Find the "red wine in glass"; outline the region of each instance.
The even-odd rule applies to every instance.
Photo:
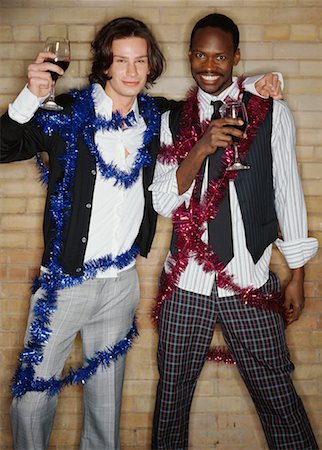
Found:
[[[57,65],[64,70],[64,72],[68,69],[70,62],[71,61],[65,60],[58,60],[56,57],[54,60],[50,59],[45,59],[45,62],[50,62],[56,65]],[[53,80],[56,82],[57,80],[61,75],[55,72],[51,71],[49,71]]]
[[[244,119],[246,118],[244,117],[242,117],[241,115],[237,117],[243,120],[243,124],[238,126],[236,125],[233,127],[243,132],[245,131],[248,125],[248,121]],[[239,142],[238,141],[241,139],[235,136],[232,136],[233,141]]]
[[[62,37],[51,37],[46,40],[44,51],[53,53],[55,55],[53,59],[46,59],[45,62],[49,62],[57,65],[65,71],[68,67],[70,62],[70,45],[68,40]],[[55,100],[55,84],[60,75],[53,71],[49,71],[53,80],[49,96],[44,103],[41,104],[40,107],[47,110],[59,111],[63,110],[63,107],[57,104]]]
[[[242,131],[246,130],[248,124],[248,120],[247,113],[245,105],[242,101],[235,101],[228,104],[222,105],[220,109],[221,115],[223,117],[236,118],[240,118],[244,124],[234,127]],[[227,171],[238,170],[245,170],[250,169],[250,166],[245,165],[240,161],[238,149],[239,141],[240,139],[232,135],[233,142],[234,154],[234,163],[226,168]]]

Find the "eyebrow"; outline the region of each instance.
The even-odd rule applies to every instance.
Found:
[[[208,53],[210,52],[206,49],[193,48],[192,47],[190,51],[193,52]],[[225,54],[228,52],[225,50],[220,51],[214,52],[215,55],[220,55]],[[210,53],[212,53],[211,51]]]
[[[117,57],[127,59],[128,57],[123,55],[115,54],[113,54],[113,57]],[[135,57],[135,59],[144,58],[148,58],[148,57],[147,53],[146,55],[143,55]]]

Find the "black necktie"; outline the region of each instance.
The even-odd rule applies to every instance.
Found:
[[[211,105],[212,105],[214,110],[212,116],[211,115],[211,120],[213,120],[217,119],[221,117],[219,110],[220,108],[223,104],[223,102],[219,100],[215,101],[211,101]]]
[[[222,201],[219,206],[215,219],[208,222],[208,227],[209,243],[216,255],[225,266],[233,258],[233,248],[231,222],[230,204],[229,195],[229,187],[227,190]],[[221,159],[224,152],[224,148],[218,148],[215,153],[214,153],[209,156],[208,171],[208,183],[213,179],[218,180],[223,174],[224,167],[221,163]],[[214,111],[210,120],[221,118],[219,110],[223,102],[219,101],[213,101],[210,103],[214,106]]]
[[[224,149],[220,148],[213,154],[208,157],[209,161],[208,170],[208,183],[212,179],[218,179],[220,176],[220,159]],[[223,102],[221,101],[212,101],[211,104],[214,109],[214,111],[211,117],[211,121],[217,119],[221,117],[219,110]],[[200,169],[199,174],[199,184],[196,190],[197,196],[200,200],[201,193],[202,181],[204,174],[206,162],[206,159],[205,159]],[[211,164],[212,168],[210,173],[210,161],[211,159]],[[210,174],[211,172],[211,176],[209,176]]]

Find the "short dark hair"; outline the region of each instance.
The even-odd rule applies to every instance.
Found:
[[[237,51],[239,44],[239,30],[237,26],[233,21],[233,20],[226,16],[221,14],[214,13],[206,16],[199,20],[195,25],[191,33],[190,44],[190,48],[192,47],[193,39],[196,32],[199,29],[207,27],[218,28],[222,30],[231,34],[232,36],[234,51],[235,52]]]
[[[151,31],[142,21],[129,17],[121,17],[113,20],[108,23],[99,31],[91,44],[93,56],[92,70],[89,79],[90,83],[98,83],[105,87],[106,81],[111,78],[105,73],[113,63],[112,43],[116,39],[120,39],[130,37],[140,37],[146,39],[148,50],[149,73],[147,79],[147,87],[151,86],[162,73],[165,63],[165,59]]]

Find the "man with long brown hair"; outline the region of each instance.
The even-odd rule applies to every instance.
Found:
[[[134,258],[139,254],[146,256],[150,248],[155,230],[156,214],[152,209],[151,194],[147,189],[152,180],[155,156],[149,145],[159,129],[159,107],[153,99],[141,93],[145,87],[153,84],[163,70],[164,58],[150,30],[141,21],[124,17],[111,21],[99,31],[92,44],[94,56],[89,87],[61,96],[57,100],[64,108],[61,113],[44,112],[37,107],[48,94],[52,82],[49,70],[62,74],[62,69],[45,60],[53,55],[42,52],[28,68],[28,85],[9,107],[9,112],[2,117],[1,162],[7,162],[28,159],[45,150],[49,155],[49,173],[40,162],[44,179],[48,178],[48,190],[44,221],[44,236],[45,246],[40,275],[34,286],[24,347],[13,385],[12,424],[15,450],[38,450],[47,448],[56,409],[57,395],[66,384],[84,383],[84,420],[80,448],[90,450],[119,449],[119,424],[125,355],[136,333],[134,315],[139,299],[139,287]],[[61,379],[61,373],[78,331],[82,335],[84,366],[71,371]]]

